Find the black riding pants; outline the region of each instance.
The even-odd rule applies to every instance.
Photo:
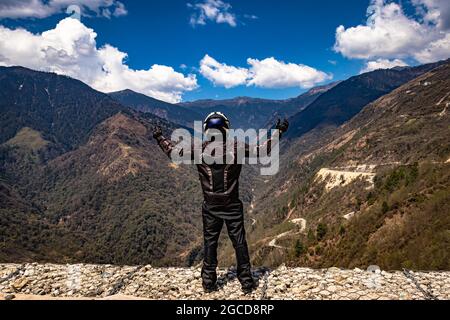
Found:
[[[207,205],[203,205],[203,212],[204,248],[204,261],[202,271],[203,286],[206,288],[211,288],[216,284],[217,278],[216,268],[218,264],[217,257],[217,250],[219,237],[224,223],[226,224],[229,237],[231,240],[236,253],[237,265],[237,276],[243,288],[250,288],[254,285],[251,273],[251,267],[244,225],[244,220],[242,208],[240,214],[233,213],[229,218],[223,218],[223,214],[217,214],[209,209]]]

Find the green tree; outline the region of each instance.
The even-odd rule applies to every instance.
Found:
[[[374,204],[376,200],[376,196],[373,192],[369,192],[367,196],[367,201],[369,205],[373,205]]]
[[[311,229],[309,229],[307,237],[309,242],[311,242],[311,243],[315,241],[316,240],[315,238],[314,231]]]
[[[317,237],[317,240],[320,241],[325,237],[328,231],[328,230],[327,226],[323,223],[319,223],[317,227],[316,233]]]
[[[302,242],[299,240],[297,240],[294,247],[295,251],[295,255],[297,258],[304,254],[306,251],[306,249]]]
[[[385,201],[383,201],[382,206],[382,213],[384,214],[388,212],[389,210],[389,206],[387,202]]]

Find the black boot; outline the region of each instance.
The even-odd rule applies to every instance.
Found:
[[[257,286],[257,285],[252,275],[251,268],[250,260],[248,251],[248,247],[246,241],[244,243],[235,247],[236,256],[237,264],[237,275],[238,279],[241,283],[242,289],[246,294],[254,290]]]
[[[250,294],[259,287],[259,284],[257,280],[253,280],[253,284],[249,286],[242,286],[242,290],[245,296]]]
[[[217,291],[218,289],[217,284],[211,287],[208,287],[203,284],[204,293],[209,294]]]
[[[217,291],[217,279],[216,266],[214,266],[208,265],[206,261],[205,261],[203,265],[202,272],[201,271],[202,281],[202,285],[205,293],[211,293],[215,291]]]

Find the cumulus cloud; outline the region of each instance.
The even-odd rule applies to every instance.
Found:
[[[399,59],[390,60],[386,59],[378,59],[374,61],[368,61],[365,65],[364,69],[361,70],[361,73],[364,73],[376,70],[383,69],[390,69],[396,67],[404,67],[409,65],[405,62]]]
[[[113,15],[117,17],[127,15],[128,13],[128,12],[124,4],[118,1],[116,1],[116,7],[114,8]]]
[[[52,0],[48,1],[38,0],[2,0],[0,3],[0,18],[10,18],[14,19],[19,18],[45,18],[58,13],[64,12],[70,5],[75,5],[80,7],[82,15],[88,15],[93,13],[99,16],[109,17],[126,15],[127,11],[123,3],[116,0]]]
[[[229,88],[241,85],[253,86],[265,88],[285,88],[294,87],[309,88],[321,82],[331,79],[332,76],[308,66],[300,64],[288,63],[279,61],[272,57],[261,60],[249,58],[247,61],[249,68],[230,66],[219,62],[207,54],[200,62],[200,73],[216,85],[222,86]]]
[[[421,62],[434,62],[434,61],[446,59],[450,57],[450,33],[443,38],[437,40],[429,44],[429,46],[424,49],[419,51],[414,55],[415,59]]]
[[[230,88],[245,84],[246,84],[249,77],[249,73],[248,69],[231,66],[229,66],[223,63],[220,63],[216,60],[208,55],[204,55],[206,56],[200,61],[200,73],[206,78],[218,86],[222,86],[228,88]]]
[[[420,62],[430,62],[448,58],[450,54],[450,42],[448,38],[449,33],[445,30],[448,20],[446,9],[448,0],[414,0],[419,17],[415,19],[407,16],[399,4],[392,2],[388,3],[383,0],[373,0],[367,11],[368,18],[365,24],[347,28],[341,25],[336,29],[336,40],[334,50],[349,58],[366,59],[399,59],[412,58]]]
[[[233,27],[237,27],[237,19],[235,14],[231,12],[232,6],[228,3],[224,2],[220,0],[205,0],[199,3],[193,4],[188,3],[188,7],[192,8],[195,12],[191,15],[190,22],[191,26],[202,25],[206,25],[207,21],[218,23],[222,23],[227,24]]]
[[[440,29],[446,30],[450,29],[450,1],[446,0],[412,0],[412,2],[416,7],[419,15],[423,17],[424,21],[434,24]]]
[[[96,40],[97,34],[78,20],[70,18],[66,18],[58,23],[56,27],[41,34],[35,34],[23,29],[10,29],[0,25],[0,65],[5,66],[19,65],[37,70],[53,72],[66,75],[80,80],[100,91],[107,92],[121,90],[128,88],[155,98],[170,102],[179,102],[184,92],[194,90],[197,86],[197,80],[195,75],[190,74],[186,76],[176,71],[171,67],[156,64],[146,70],[134,70],[125,64],[127,54],[108,44],[100,48],[97,47]]]
[[[247,84],[265,88],[280,88],[297,87],[308,88],[312,87],[318,83],[331,79],[331,76],[323,72],[302,64],[286,63],[282,61],[279,61],[272,57],[263,60],[249,59],[247,61],[250,66],[251,79]]]

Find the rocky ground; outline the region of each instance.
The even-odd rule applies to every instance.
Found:
[[[254,269],[254,277],[259,278],[259,287],[253,294],[246,296],[242,294],[234,270],[219,270],[219,290],[211,294],[204,294],[201,285],[199,268],[154,268],[147,266],[77,265],[63,265],[43,264],[33,264],[0,264],[0,299],[127,299],[136,298],[159,299],[288,299],[347,299],[356,300],[385,299],[450,299],[450,272],[418,272],[406,271],[387,272],[374,268],[364,271],[359,269],[343,270],[335,268],[320,270],[301,268],[287,268],[283,266],[275,270],[260,268]]]

